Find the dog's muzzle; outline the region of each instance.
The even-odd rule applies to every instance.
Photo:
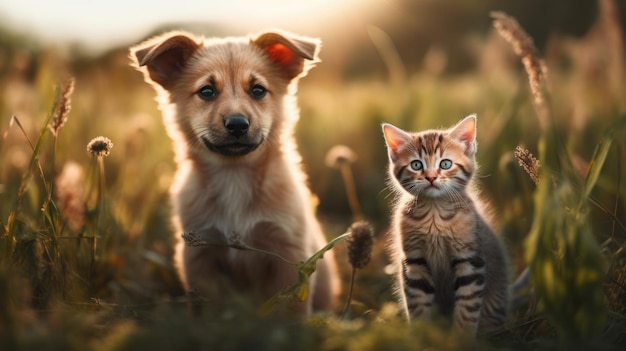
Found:
[[[249,135],[250,123],[248,119],[242,115],[234,115],[227,118],[224,122],[224,127],[228,135],[223,140],[218,143],[212,142],[205,135],[201,138],[204,144],[209,150],[225,156],[243,156],[255,150],[262,142],[263,138],[256,142],[253,140],[258,139]]]

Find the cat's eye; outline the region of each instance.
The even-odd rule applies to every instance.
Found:
[[[445,159],[440,162],[440,168],[444,170],[450,169],[452,166],[452,161],[448,159]]]
[[[206,101],[210,101],[217,97],[217,91],[213,86],[209,85],[205,85],[198,90],[197,95],[202,99]]]
[[[419,171],[423,169],[423,165],[421,161],[417,160],[413,160],[410,164],[411,169],[415,171]]]
[[[250,89],[249,94],[255,99],[259,100],[263,98],[267,93],[267,89],[259,84],[254,84]]]

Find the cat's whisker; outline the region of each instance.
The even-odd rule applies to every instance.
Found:
[[[384,199],[388,199],[390,196],[394,196],[394,198],[398,199],[398,195],[394,190],[394,183],[393,185],[390,181],[389,184],[379,191],[377,195],[377,198],[381,196],[382,194],[386,192]]]

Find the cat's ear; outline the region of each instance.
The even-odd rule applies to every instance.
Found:
[[[405,145],[410,141],[411,137],[408,133],[392,125],[387,123],[383,123],[382,128],[390,159],[393,161],[397,160],[400,152],[402,151]]]
[[[450,136],[464,143],[466,147],[465,152],[467,155],[471,155],[475,153],[476,149],[476,125],[477,117],[475,113],[466,117],[453,127],[450,132]]]

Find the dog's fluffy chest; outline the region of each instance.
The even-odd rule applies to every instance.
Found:
[[[228,240],[233,234],[245,239],[251,231],[259,222],[271,222],[287,225],[297,219],[285,215],[293,212],[283,206],[294,201],[284,201],[288,197],[293,196],[284,185],[275,184],[270,174],[263,177],[251,169],[243,167],[224,167],[212,173],[208,179],[193,169],[182,167],[178,171],[176,184],[172,189],[174,203],[182,228],[186,232],[194,231],[200,232],[213,228],[225,234]],[[273,206],[268,206],[268,202],[272,202]]]
[[[262,191],[261,184],[257,184],[255,174],[247,169],[230,169],[226,168],[216,173],[209,182],[207,188],[207,194],[212,197],[213,206],[217,216],[222,218],[229,222],[236,222],[241,221],[246,214],[251,214],[256,212],[254,204],[254,194]]]

